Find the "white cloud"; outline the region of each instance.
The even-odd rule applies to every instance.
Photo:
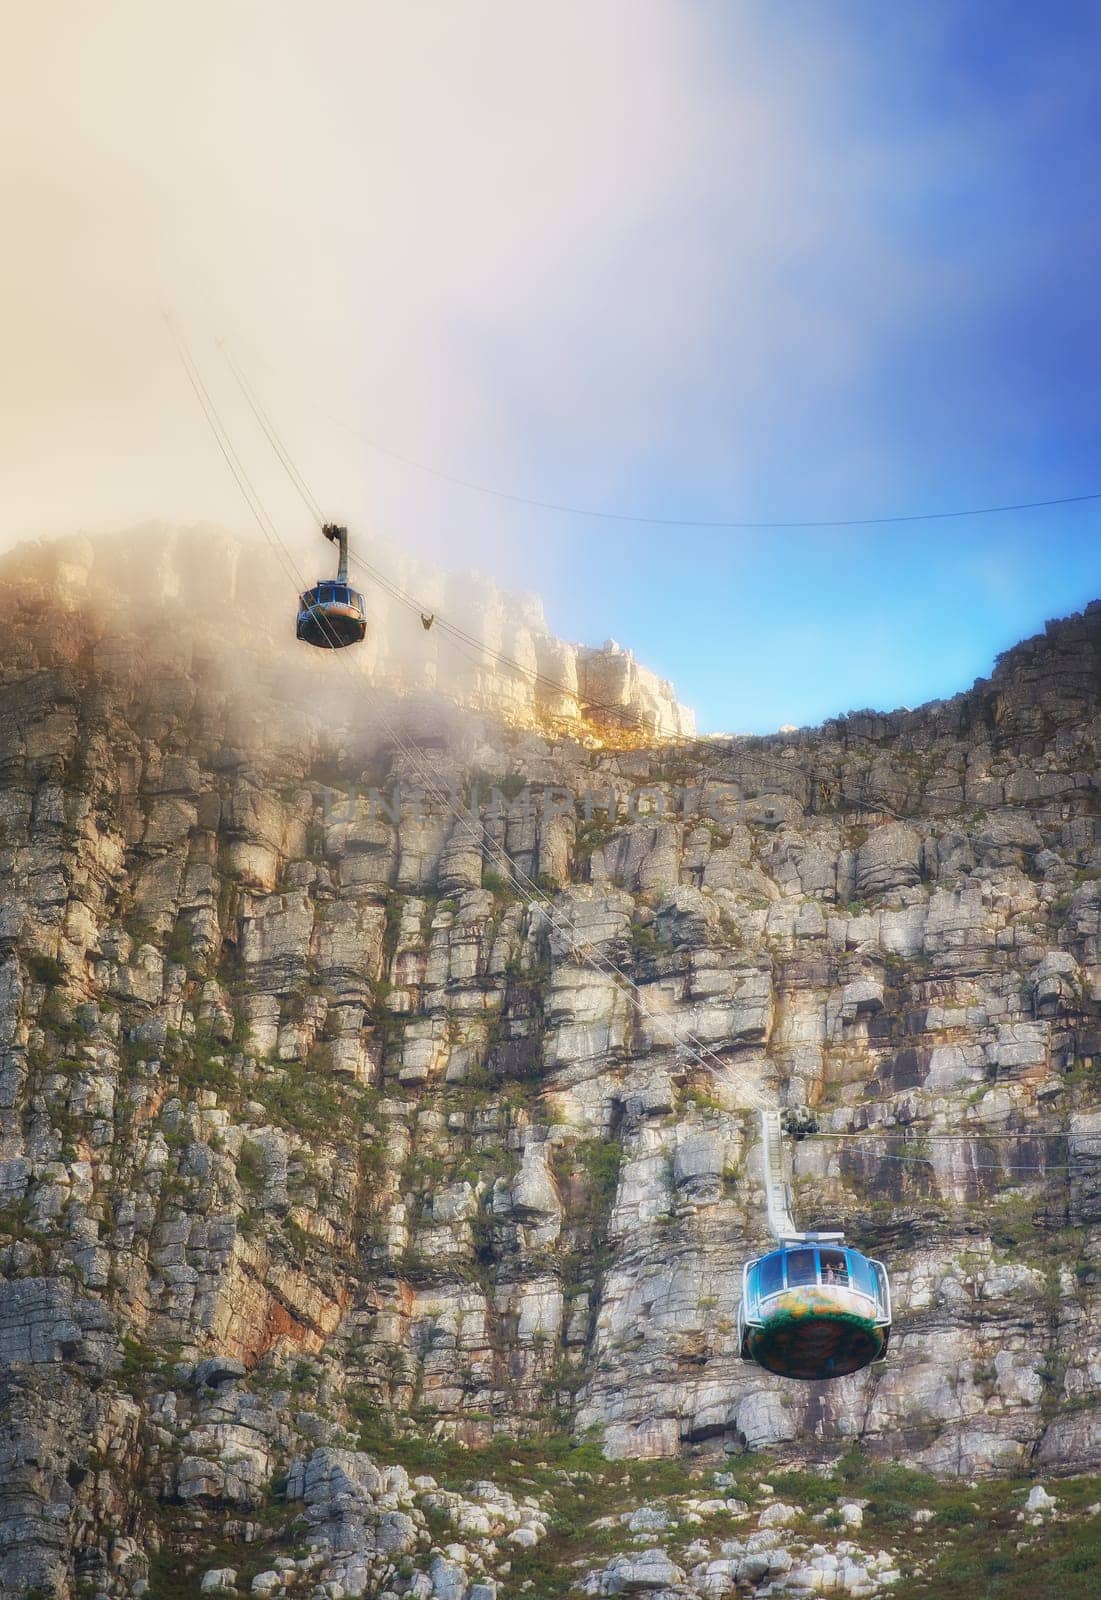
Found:
[[[884,170],[869,144],[829,145],[848,69],[841,45],[766,47],[751,8],[689,7],[659,0],[605,0],[569,7],[543,0],[297,5],[133,0],[76,8],[48,2],[23,11],[6,55],[3,195],[15,245],[3,266],[4,418],[17,456],[1,512],[4,534],[149,515],[241,517],[156,318],[162,294],[183,309],[209,361],[213,333],[233,336],[329,500],[370,506],[398,536],[486,554],[485,540],[531,536],[540,521],[445,489],[389,461],[363,455],[315,409],[327,407],[404,450],[468,475],[561,497],[646,501],[651,474],[677,472],[690,499],[697,477],[720,476],[735,495],[766,431],[791,410],[793,381],[814,395],[858,380],[892,300],[881,287],[898,267],[872,225]],[[273,502],[298,516],[219,373],[219,392]]]

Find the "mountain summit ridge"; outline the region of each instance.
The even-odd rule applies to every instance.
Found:
[[[696,731],[693,713],[678,702],[674,688],[612,639],[599,648],[571,644],[551,634],[538,595],[513,595],[477,572],[450,572],[403,553],[377,538],[353,542],[351,580],[366,596],[368,636],[355,651],[353,670],[382,691],[429,694],[525,727],[576,734],[593,742],[689,737]],[[268,664],[285,656],[288,624],[293,622],[298,593],[332,568],[329,548],[279,551],[209,523],[185,527],[149,522],[117,534],[47,540],[19,545],[0,562],[0,581],[40,587],[64,610],[96,609],[104,618],[161,614],[166,624]],[[325,667],[299,648],[300,665],[319,682]]]

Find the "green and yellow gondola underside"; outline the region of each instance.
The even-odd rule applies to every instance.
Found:
[[[885,1357],[890,1329],[877,1322],[874,1307],[865,1296],[837,1286],[806,1286],[788,1289],[768,1301],[760,1321],[747,1325],[743,1337],[743,1356],[776,1375],[807,1380],[842,1377]]]

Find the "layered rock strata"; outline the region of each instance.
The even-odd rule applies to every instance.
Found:
[[[678,1457],[708,1473],[748,1451],[830,1462],[852,1448],[942,1476],[1101,1468],[1101,1095],[1101,839],[1097,836],[1101,607],[1048,627],[956,699],[901,714],[860,713],[793,735],[619,751],[375,691],[370,699],[257,648],[245,671],[235,641],[153,591],[144,610],[49,602],[37,573],[18,569],[5,592],[0,724],[0,1260],[0,1578],[9,1593],[141,1595],[187,1560],[207,1588],[486,1599],[533,1561],[554,1523],[539,1484],[491,1453],[499,1437],[598,1439],[609,1462]],[[753,1105],[812,1105],[822,1132],[798,1147],[797,1203],[808,1224],[837,1225],[890,1264],[899,1313],[889,1363],[830,1385],[790,1385],[739,1362],[735,1332],[741,1262],[766,1244]],[[750,1580],[739,1564],[768,1550],[735,1530],[697,1559],[614,1550],[573,1576],[596,1592],[675,1589],[718,1560],[701,1594]],[[882,1585],[895,1560],[853,1542],[832,1558]],[[424,1450],[467,1447],[472,1469],[461,1480],[416,1469]],[[752,1582],[781,1582],[771,1557]]]

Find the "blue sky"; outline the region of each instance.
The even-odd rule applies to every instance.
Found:
[[[838,375],[818,366],[802,380],[797,342],[781,352],[787,380],[754,442],[754,466],[729,485],[718,462],[710,484],[685,494],[674,467],[659,474],[651,495],[660,512],[686,502],[698,516],[796,519],[944,509],[1101,488],[1101,412],[1098,408],[1101,125],[1095,66],[1101,58],[1101,10],[1095,6],[964,3],[886,6],[870,3],[763,7],[759,80],[783,73],[790,53],[836,50],[832,89],[822,97],[822,135],[841,175],[849,163],[858,176],[861,219],[874,240],[877,269],[893,254],[900,281],[864,283],[860,250],[837,239],[777,267],[848,326],[860,323],[862,290],[868,290],[874,333],[857,364]],[[758,730],[868,704],[887,707],[949,694],[989,670],[996,652],[1101,593],[1100,503],[1031,513],[872,529],[761,533],[627,531],[591,523],[617,575],[615,589],[571,600],[586,632],[609,622],[676,678],[706,726]],[[718,39],[723,34],[721,7],[712,9]]]
[[[247,525],[157,322],[166,300],[182,316],[249,464],[286,536],[306,552],[316,537],[219,371],[214,339],[230,337],[320,498],[367,542],[375,531],[406,550],[542,592],[555,631],[591,643],[613,635],[672,678],[707,730],[767,731],[865,705],[915,704],[966,686],[1008,645],[1101,593],[1101,504],[945,523],[793,533],[660,528],[559,516],[464,491],[363,445],[363,435],[457,476],[542,499],[649,514],[758,521],[861,517],[1041,498],[1101,489],[1098,314],[1101,7],[987,0],[601,0],[582,5],[323,0],[311,9],[128,0],[80,13],[49,0],[21,17],[0,124],[0,188],[21,247],[0,262],[0,328],[10,357],[0,378],[0,415],[8,444],[0,537],[114,526],[149,516]]]

